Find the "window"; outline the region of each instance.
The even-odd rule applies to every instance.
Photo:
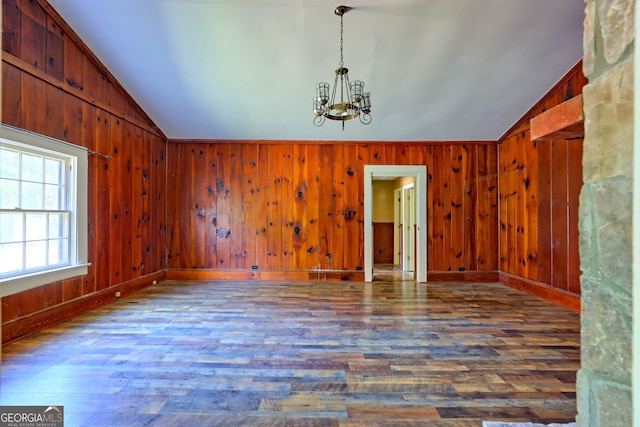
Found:
[[[5,296],[49,283],[81,275],[87,273],[87,151],[83,148],[3,125],[0,136],[0,296]]]

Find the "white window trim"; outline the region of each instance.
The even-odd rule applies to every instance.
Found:
[[[23,145],[75,157],[72,180],[75,180],[75,193],[71,195],[72,204],[76,206],[72,213],[72,221],[75,225],[75,234],[72,230],[71,237],[73,248],[70,261],[71,265],[0,280],[0,297],[6,296],[21,292],[47,284],[87,274],[89,265],[88,258],[88,209],[87,202],[88,180],[88,152],[85,148],[2,124],[0,131],[0,142],[8,141],[12,144],[18,143]]]

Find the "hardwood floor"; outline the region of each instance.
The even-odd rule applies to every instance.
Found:
[[[575,417],[575,378],[579,365],[580,315],[499,284],[438,283],[420,284],[406,281],[363,283],[296,282],[292,283],[254,282],[160,283],[142,292],[5,347],[2,356],[0,405],[64,405],[66,426],[388,426],[481,427],[482,420],[527,421],[544,423],[573,421]]]

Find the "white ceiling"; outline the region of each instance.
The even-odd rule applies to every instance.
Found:
[[[343,0],[198,0],[48,0],[169,138],[220,139],[421,141],[434,140],[496,140],[582,58],[584,0]],[[327,81],[332,85],[339,59],[339,19],[333,9],[342,3],[354,8],[344,15],[344,62],[351,79],[365,80],[365,90],[371,91],[373,123],[365,127],[356,120],[346,122],[342,132],[340,122],[327,121],[322,128],[313,126],[312,99],[317,81]]]

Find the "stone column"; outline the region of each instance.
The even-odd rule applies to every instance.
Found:
[[[632,366],[632,221],[633,143],[633,82],[634,60],[634,0],[586,0],[583,71],[589,82],[583,91],[585,122],[583,165],[584,186],[581,192],[579,216],[582,301],[582,360],[577,382],[578,424],[582,427],[628,427],[632,425],[631,380]]]

